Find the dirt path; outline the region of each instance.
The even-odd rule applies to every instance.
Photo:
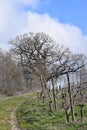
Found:
[[[13,108],[15,109],[11,112],[10,118],[11,116],[11,123],[10,121],[12,129],[13,130],[22,130],[17,127],[17,126],[16,113],[17,108]]]
[[[20,130],[22,129],[18,128],[16,117],[16,112],[19,106],[20,105],[26,101],[22,101],[21,103],[17,104],[16,108],[15,106],[14,108],[10,115],[11,122],[10,120],[11,127],[11,130]],[[28,98],[30,96],[26,95],[24,97]],[[35,98],[35,97],[34,96],[34,98]]]

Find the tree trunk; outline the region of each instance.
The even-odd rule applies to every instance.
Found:
[[[66,109],[66,119],[68,123],[69,121],[69,115]]]
[[[49,109],[51,113],[52,111],[52,100],[51,93],[50,93],[48,88],[47,87],[46,80],[44,78],[44,84],[47,91],[47,92],[49,99]]]
[[[72,102],[71,91],[70,84],[69,73],[67,71],[67,75],[68,87],[68,91],[70,103],[71,113],[72,117],[72,121],[74,121],[74,112]]]
[[[42,89],[40,96],[40,99],[42,99],[44,104],[45,101],[45,99],[44,101],[45,97],[45,92],[44,88],[45,90],[44,86],[43,79],[41,75],[40,78]]]
[[[52,79],[53,92],[54,104],[54,109],[57,110],[56,98],[55,91],[53,78]]]

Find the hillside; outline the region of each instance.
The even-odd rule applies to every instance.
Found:
[[[62,106],[58,106],[58,109],[55,111],[54,109],[51,113],[48,108],[49,103],[46,100],[45,103],[42,103],[39,99],[38,101],[36,97],[35,99],[31,99],[28,101],[27,101],[20,105],[18,109],[16,114],[17,116],[18,124],[19,128],[21,128],[23,130],[87,130],[87,106],[85,103],[83,112],[84,114],[84,119],[85,120],[81,121],[80,116],[80,107],[76,107],[75,110],[76,115],[77,113],[76,117],[75,122],[72,122],[71,119],[71,113],[69,117],[70,118],[70,122],[67,122],[66,119],[66,115],[63,108],[60,107]]]
[[[47,101],[44,103],[41,102],[35,95],[36,94],[30,94],[26,95],[18,96],[7,98],[0,100],[0,130],[19,130],[21,129],[16,129],[15,124],[16,126],[16,122],[17,121],[17,126],[21,128],[23,130],[57,130],[87,130],[87,106],[85,103],[84,109],[85,117],[83,122],[82,123],[79,119],[79,108],[77,108],[76,112],[77,110],[78,119],[76,123],[67,123],[65,119],[65,112],[61,109],[58,108],[59,110],[51,112],[48,109],[48,105]],[[15,109],[16,111],[16,115],[17,119],[16,121],[14,115]],[[18,109],[16,110],[16,107]]]

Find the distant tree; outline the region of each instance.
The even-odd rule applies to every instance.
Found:
[[[15,62],[12,58],[11,54],[8,52],[0,52],[0,89],[2,94],[11,95],[13,95],[16,91],[21,90],[23,89],[22,85],[23,87],[22,80],[23,80],[22,73],[19,68]]]

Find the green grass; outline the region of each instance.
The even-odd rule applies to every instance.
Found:
[[[84,121],[85,122],[76,124],[70,123],[66,123],[65,118],[65,112],[62,110],[55,111],[51,112],[48,110],[48,104],[47,102],[44,104],[36,98],[33,98],[37,95],[35,94],[28,94],[30,95],[25,95],[12,97],[1,100],[0,101],[0,130],[11,130],[10,117],[11,113],[15,107],[19,104],[20,104],[17,110],[16,116],[17,116],[18,125],[22,130],[26,129],[27,130],[87,130],[87,104],[84,105],[84,112],[85,118],[84,116]],[[78,117],[79,119],[79,106],[75,111],[77,112]]]
[[[11,126],[10,122],[11,118],[10,120],[10,115],[14,108],[19,104],[25,101],[26,100],[27,100],[33,96],[32,94],[28,94],[30,95],[27,95],[23,96],[25,95],[21,96],[17,96],[4,99],[0,100],[0,130],[11,130]]]
[[[30,99],[30,100],[26,102],[19,106],[18,110],[17,111],[17,118],[19,127],[23,130],[25,129],[30,130],[87,130],[87,125],[86,121],[83,123],[73,124],[75,123],[66,123],[65,116],[65,112],[62,110],[50,112],[48,109],[47,101],[45,104],[44,104],[36,99]],[[84,112],[86,113],[86,109]]]

